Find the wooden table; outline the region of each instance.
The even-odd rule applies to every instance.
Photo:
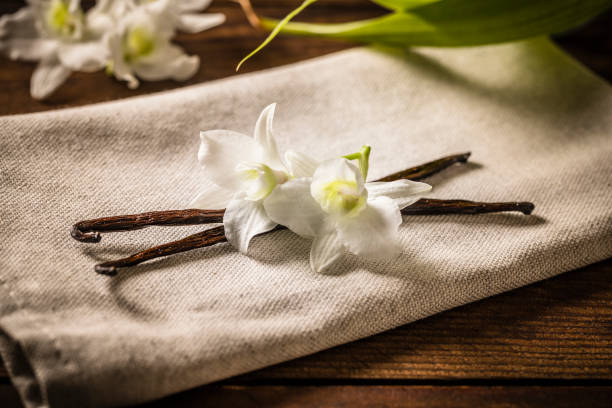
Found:
[[[468,407],[489,406],[612,407],[612,259],[576,271],[446,312],[385,333],[296,360],[172,396],[145,406],[155,407],[170,406],[186,407],[205,406],[259,407],[350,406]],[[104,73],[76,74],[47,102],[36,102],[29,97],[29,80],[34,65],[0,59],[0,115],[33,112],[110,100],[183,86],[171,81],[143,83],[137,91],[130,91],[123,84],[104,77]],[[238,6],[230,1],[216,1],[209,11],[221,11],[227,15],[227,24],[201,34],[180,36],[178,41],[190,53],[200,55],[202,68],[187,85],[235,75],[235,63],[263,39],[265,35],[250,27]],[[602,77],[612,80],[612,13],[607,13],[586,26],[556,39],[559,44]],[[277,66],[348,48],[350,44],[322,40],[279,37],[262,53],[247,63],[241,73]],[[364,0],[323,0],[304,13],[303,18],[312,21],[346,21],[378,15],[381,10]],[[297,4],[297,0],[254,0],[257,11],[267,16],[280,17]],[[19,407],[20,403],[7,375],[0,364],[0,406]],[[6,0],[0,4],[0,13],[16,11],[23,2]]]

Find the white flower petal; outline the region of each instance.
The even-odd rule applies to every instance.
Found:
[[[55,58],[48,58],[42,60],[38,65],[32,75],[31,79],[30,88],[31,96],[35,99],[44,99],[57,89],[60,85],[64,83],[71,73],[71,71],[65,67]]]
[[[112,0],[97,0],[95,6],[90,9],[85,15],[86,25],[89,31],[97,36],[101,36],[105,33],[115,28],[115,19],[127,14],[129,6],[127,2]]]
[[[204,10],[206,8],[211,4],[212,0],[183,0],[178,2],[179,9],[183,12],[191,12]]]
[[[241,162],[254,162],[258,156],[259,146],[252,138],[243,134],[227,130],[214,130],[210,131],[204,131],[200,133],[201,142],[198,154],[198,159],[205,172],[205,176],[218,186],[227,189],[237,189],[239,185],[238,173],[236,171],[236,166]]]
[[[70,13],[76,13],[80,8],[80,0],[70,0],[69,3],[69,9]]]
[[[199,67],[199,56],[187,56],[179,47],[172,45],[167,45],[156,51],[154,57],[145,58],[133,64],[133,69],[137,76],[145,80],[154,81],[166,79],[172,79],[178,81],[184,81],[192,77],[197,71]]]
[[[256,235],[272,230],[277,224],[268,218],[261,202],[245,200],[240,195],[236,195],[229,203],[224,214],[223,224],[228,242],[242,253],[247,253],[250,240]]]
[[[58,57],[63,65],[75,71],[94,72],[104,67],[109,59],[109,53],[107,48],[102,42],[87,42],[85,43],[68,43],[60,45],[58,49]]]
[[[308,177],[312,177],[316,169],[319,164],[319,162],[309,156],[302,153],[289,150],[285,154],[285,161],[287,165],[289,171],[293,176],[297,178]]]
[[[127,84],[130,89],[134,89],[138,87],[139,83],[138,79],[134,75],[130,67],[125,63],[121,43],[121,38],[116,32],[106,37],[106,42],[111,54],[113,76],[122,81],[127,81]]]
[[[202,209],[222,209],[226,208],[232,197],[234,193],[230,190],[219,188],[210,188],[205,191],[201,193],[190,203],[189,208]]]
[[[294,179],[277,186],[263,202],[268,217],[279,224],[283,225],[299,235],[305,237],[313,237],[318,234],[325,221],[326,215],[321,209],[319,205],[312,197],[310,193],[310,179],[303,178],[301,179]]]
[[[392,199],[387,197],[378,197],[368,200],[366,208],[354,217],[347,217],[339,221],[337,225],[341,240],[349,251],[357,255],[382,259],[386,259],[398,254],[400,250],[397,233],[399,225],[403,222],[399,209]]]
[[[254,133],[254,138],[262,149],[260,161],[273,168],[280,170],[285,168],[280,158],[275,140],[273,134],[273,119],[276,106],[276,102],[266,107],[261,113],[256,123]]]
[[[320,190],[330,183],[340,180],[357,183],[357,189],[360,193],[364,187],[364,182],[359,168],[348,160],[343,158],[334,158],[323,162],[319,165],[313,175],[311,191],[313,192],[313,196],[316,196],[316,192]]]
[[[6,14],[0,17],[0,38],[10,37],[20,39],[32,39],[39,36],[38,32],[35,26],[35,18],[31,7],[24,7],[12,14]]]
[[[430,191],[432,188],[429,184],[407,180],[403,179],[390,182],[368,182],[365,186],[368,191],[368,197],[373,198],[383,196],[393,199],[399,208],[402,209],[414,203],[420,199],[422,195]]]
[[[31,39],[14,38],[4,41],[0,41],[0,51],[4,52],[8,57],[14,60],[37,61],[48,58],[52,58],[58,47],[59,43],[54,40],[37,38]]]
[[[314,238],[311,248],[310,255],[310,264],[312,269],[316,272],[322,272],[326,269],[337,259],[344,254],[344,247],[336,230],[331,229],[324,234],[319,235]]]
[[[7,14],[0,17],[0,50],[10,58],[31,61],[37,61],[50,56],[55,52],[57,45],[57,41],[50,39],[45,39],[41,38],[36,26],[35,16],[32,7],[25,7],[12,14]]]
[[[223,24],[225,21],[225,15],[221,13],[216,13],[212,14],[180,14],[178,18],[178,29],[185,32],[192,33],[197,33],[214,27]]]

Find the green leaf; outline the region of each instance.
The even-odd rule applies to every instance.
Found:
[[[412,9],[416,8],[433,3],[439,2],[443,0],[371,0],[371,1],[391,10],[403,11]]]
[[[243,64],[250,58],[257,53],[267,45],[279,32],[288,22],[303,10],[317,0],[305,0],[301,5],[290,13],[283,19],[276,23],[274,27],[271,32],[262,44],[261,44],[254,50],[241,60],[236,67],[237,72]]]
[[[298,35],[334,38],[362,42],[406,46],[468,46],[513,41],[538,36],[561,32],[582,24],[612,6],[612,0],[444,0],[407,11],[394,12],[379,18],[339,24],[315,24],[296,22],[288,23],[282,27],[282,33]],[[272,20],[262,19],[263,28],[270,29],[278,23]],[[382,0],[383,2],[399,4],[400,0]]]

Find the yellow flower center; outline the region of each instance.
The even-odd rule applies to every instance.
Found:
[[[323,186],[319,195],[318,199],[323,210],[329,213],[340,215],[347,215],[349,216],[357,214],[363,207],[367,199],[359,192],[357,183],[355,181],[341,180],[335,180]]]
[[[134,27],[128,31],[128,33],[124,36],[123,45],[124,56],[125,60],[129,62],[152,53],[155,47],[155,43],[153,35],[146,29],[142,27]]]
[[[238,164],[236,169],[242,185],[242,189],[246,194],[246,199],[253,201],[258,201],[268,196],[278,184],[282,184],[288,180],[289,176],[286,172],[275,170],[262,163],[247,163],[243,162]]]
[[[74,35],[79,23],[81,17],[80,13],[72,14],[69,9],[69,5],[66,1],[60,0],[53,0],[46,14],[46,22],[48,27],[54,32],[62,36],[70,37]]]

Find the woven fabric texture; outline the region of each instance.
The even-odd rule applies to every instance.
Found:
[[[0,118],[0,350],[26,406],[109,406],[138,403],[358,339],[461,305],[592,263],[612,256],[612,93],[609,86],[544,39],[513,44],[453,50],[425,49],[405,51],[359,48],[286,67],[159,94],[73,109]],[[327,274],[312,273],[308,264],[309,242],[285,230],[255,238],[248,258],[225,244],[181,254],[125,270],[113,279],[93,273],[93,265],[197,232],[203,227],[150,228],[137,231],[105,234],[99,244],[76,243],[69,235],[71,225],[81,219],[184,207],[206,187],[197,160],[200,130],[224,128],[251,134],[258,112],[273,101],[279,103],[274,125],[281,150],[291,148],[325,158],[357,151],[364,143],[372,146],[370,177],[374,179],[447,154],[472,151],[471,164],[454,167],[427,180],[434,188],[428,197],[490,201],[530,200],[537,206],[534,215],[506,214],[405,217],[401,230],[402,255],[384,263],[347,255]]]

